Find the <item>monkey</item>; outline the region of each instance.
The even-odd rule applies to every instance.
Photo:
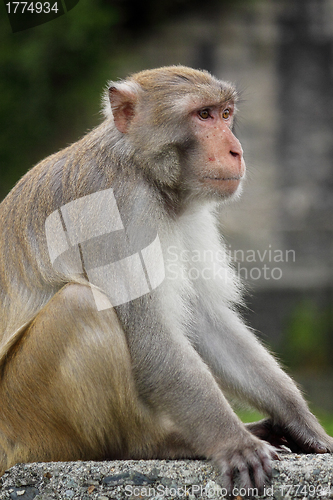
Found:
[[[222,484],[230,491],[237,477],[241,486],[262,488],[271,476],[272,463],[283,446],[309,453],[333,452],[333,439],[327,435],[309,408],[297,386],[243,321],[238,308],[244,294],[218,229],[217,207],[239,197],[245,176],[243,150],[233,131],[238,99],[236,87],[205,72],[177,65],[138,72],[121,81],[110,82],[104,96],[104,121],[77,142],[39,162],[17,184],[0,205],[0,288],[1,310],[0,365],[0,473],[19,462],[84,460],[209,458],[221,474]],[[229,404],[230,395],[253,406],[267,417],[258,423],[244,425]]]

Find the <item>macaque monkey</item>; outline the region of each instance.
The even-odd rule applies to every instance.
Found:
[[[232,131],[238,96],[233,86],[206,73],[177,65],[140,72],[110,86],[105,96],[105,120],[81,140],[42,161],[20,180],[0,206],[0,291],[1,307],[0,366],[0,472],[18,462],[119,459],[187,458],[204,457],[211,459],[221,472],[223,485],[231,490],[237,472],[241,487],[263,487],[271,472],[271,461],[284,444],[293,450],[315,453],[333,452],[333,439],[327,435],[311,412],[295,384],[240,319],[237,309],[242,291],[217,230],[216,206],[238,195],[246,172],[242,148]],[[247,426],[240,421],[225,398],[230,393],[267,415],[267,419]]]

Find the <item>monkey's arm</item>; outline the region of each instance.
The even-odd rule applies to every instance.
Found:
[[[233,311],[225,307],[216,313],[216,317],[212,318],[203,310],[198,310],[197,319],[198,334],[196,336],[195,347],[209,366],[223,389],[233,393],[241,399],[245,400],[271,418],[264,423],[249,430],[259,436],[265,430],[265,438],[272,436],[271,442],[277,441],[280,434],[280,444],[285,440],[292,449],[300,449],[306,452],[312,452],[321,453],[333,450],[333,439],[327,435],[317,420],[312,414],[296,385],[288,375],[284,372],[271,354],[267,351]]]
[[[224,480],[224,486],[231,487],[234,468],[241,472],[241,482],[244,487],[252,486],[248,470],[253,470],[257,487],[261,488],[270,472],[269,459],[275,454],[271,448],[261,446],[262,442],[248,432],[234,413],[215,380],[211,372],[184,335],[176,326],[170,332],[164,322],[159,320],[159,312],[153,296],[145,296],[117,308],[117,313],[125,329],[139,395],[144,404],[156,411],[156,415],[160,415],[170,424],[170,431],[182,436],[198,455],[211,457],[221,470]],[[135,316],[136,322],[130,321]]]

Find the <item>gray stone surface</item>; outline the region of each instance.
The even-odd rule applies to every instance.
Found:
[[[225,497],[225,492],[220,486],[217,472],[208,462],[188,460],[178,461],[153,460],[149,461],[71,462],[19,464],[6,471],[1,479],[0,492],[0,499],[21,500],[49,500],[53,499],[70,500],[148,499],[155,500],[159,499],[164,500],[185,498],[189,500],[211,498],[216,499]],[[274,500],[303,499],[314,499],[319,498],[323,500],[333,498],[333,455],[302,455],[288,454],[273,463],[273,476],[271,484],[266,486],[263,496],[258,496],[255,491],[241,491],[234,489],[235,497],[239,500],[247,493],[248,497]]]

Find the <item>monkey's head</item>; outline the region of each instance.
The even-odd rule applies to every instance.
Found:
[[[236,193],[245,174],[245,165],[241,145],[232,132],[237,100],[237,92],[231,84],[218,80],[205,71],[200,71],[180,66],[171,66],[142,72],[132,75],[129,79],[111,84],[108,93],[109,104],[105,114],[109,118],[113,116],[114,124],[118,134],[117,141],[122,151],[130,151],[131,160],[145,170],[150,178],[161,188],[173,189],[184,194],[225,199]]]

